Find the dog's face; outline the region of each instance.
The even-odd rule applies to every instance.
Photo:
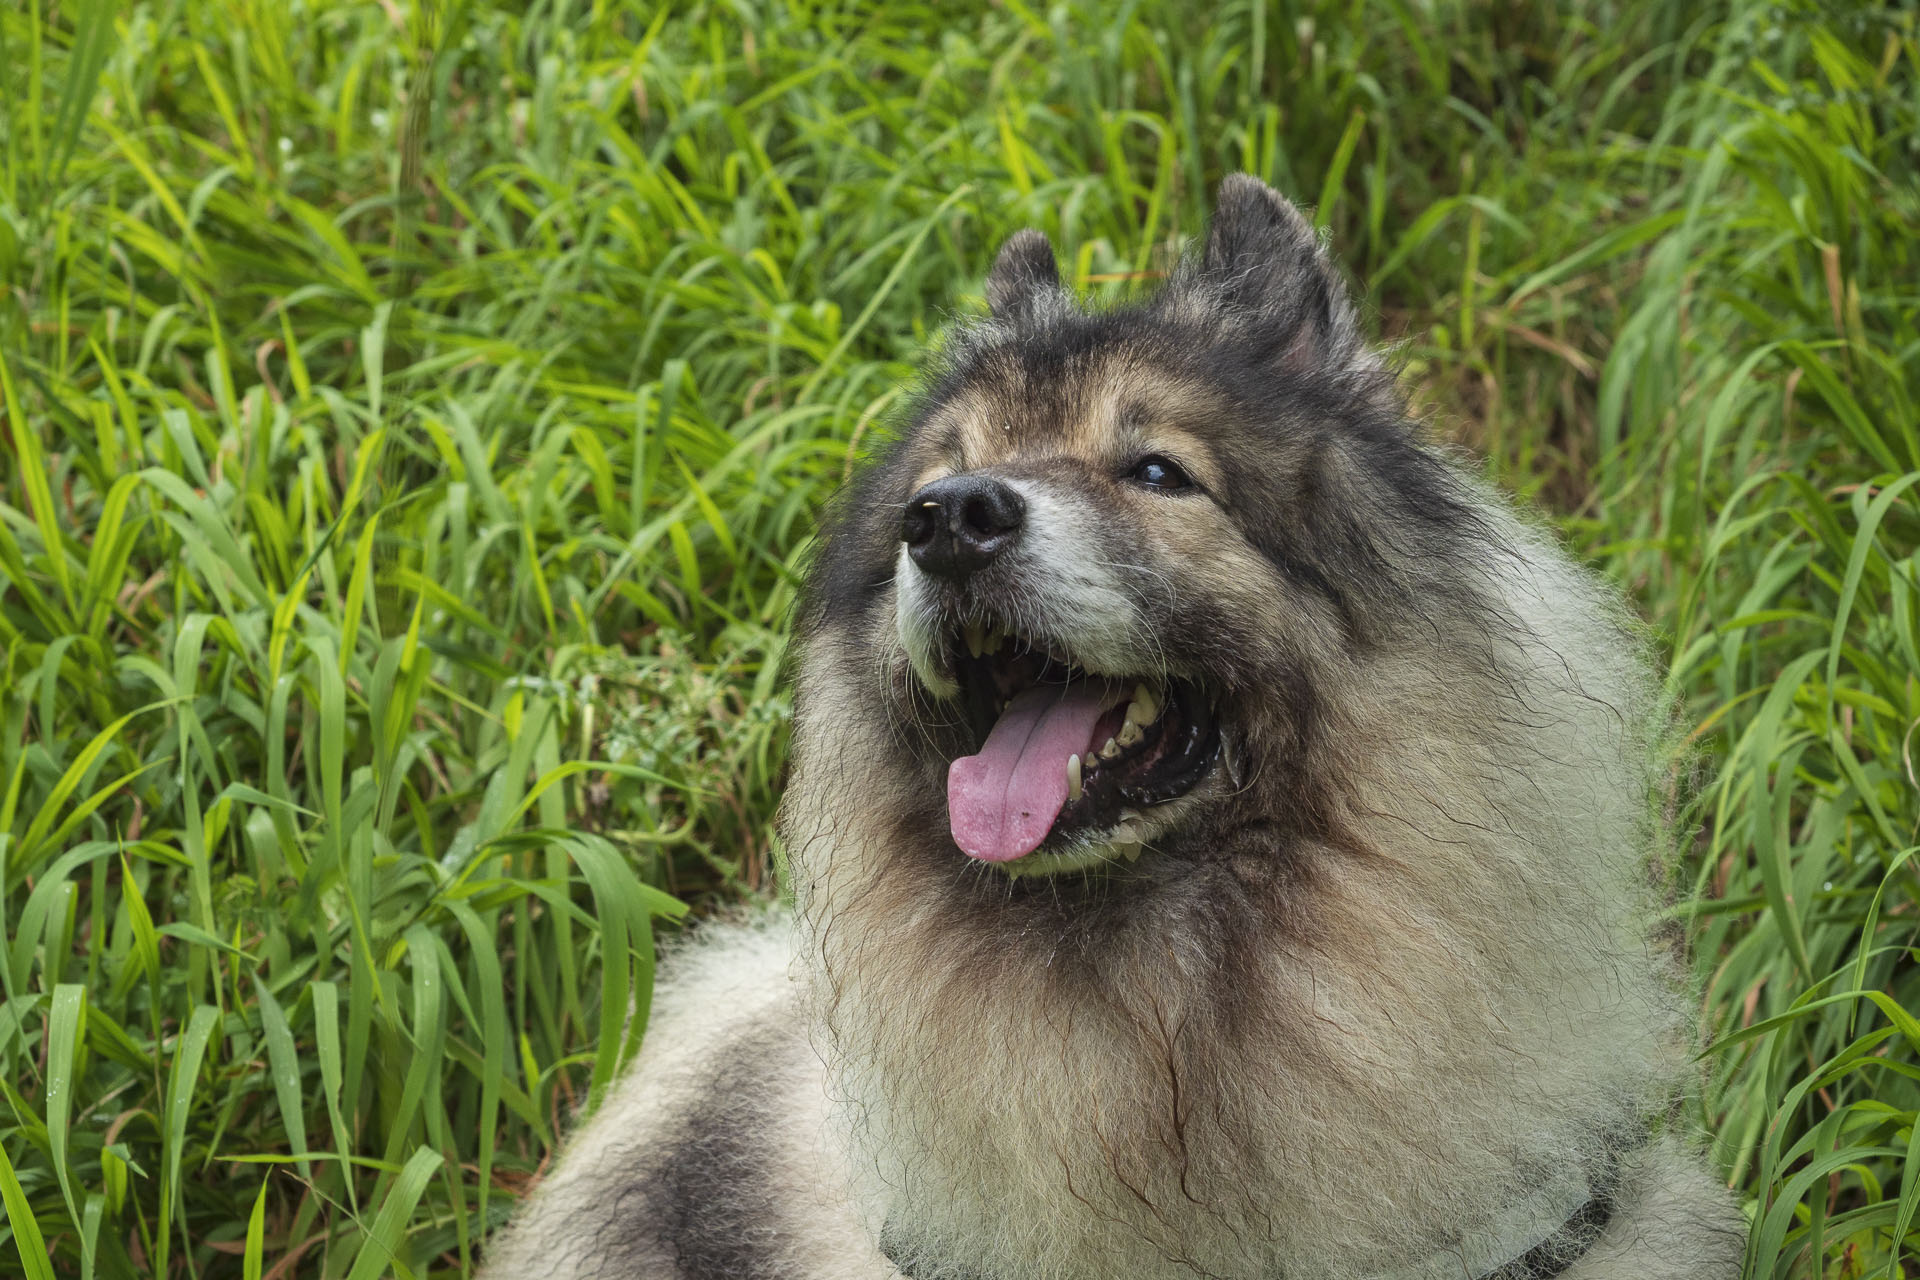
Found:
[[[1324,839],[1332,819],[1316,797],[1327,727],[1320,692],[1361,649],[1464,589],[1448,565],[1470,517],[1450,474],[1410,437],[1388,375],[1363,345],[1344,291],[1307,221],[1277,194],[1251,179],[1227,181],[1204,256],[1146,304],[1102,315],[1079,311],[1060,285],[1049,245],[1037,232],[1020,233],[1003,248],[987,284],[993,319],[960,339],[911,426],[849,496],[822,564],[812,625],[865,652],[858,669],[896,732],[892,766],[916,808],[935,857],[989,864],[1018,876],[1122,870],[1147,852],[1195,862],[1281,844],[1292,827]]]

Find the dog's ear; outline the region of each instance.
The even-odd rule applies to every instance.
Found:
[[[998,254],[986,280],[986,293],[992,316],[1006,320],[1016,319],[1025,314],[1042,298],[1060,293],[1061,283],[1052,247],[1043,232],[1029,228],[1016,233],[1005,242]]]
[[[1279,366],[1300,373],[1351,363],[1365,343],[1345,284],[1310,221],[1286,198],[1251,175],[1235,174],[1222,181],[1198,276],[1198,285],[1251,327],[1252,335],[1270,345]]]

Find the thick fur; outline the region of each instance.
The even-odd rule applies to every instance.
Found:
[[[1670,1119],[1687,1061],[1680,972],[1647,935],[1663,834],[1651,801],[1667,714],[1631,623],[1612,592],[1417,437],[1385,365],[1365,347],[1344,288],[1307,221],[1261,183],[1229,178],[1204,251],[1143,305],[1096,315],[1075,305],[1037,232],[1010,240],[987,283],[992,316],[953,336],[911,424],[840,503],[801,617],[794,770],[781,821],[796,880],[795,985],[784,982],[785,926],[721,929],[675,965],[637,1069],[586,1127],[493,1257],[491,1275],[890,1277],[880,1246],[918,1280],[1033,1280],[1213,1276],[1249,1280],[1528,1279],[1510,1260],[1559,1238],[1566,1280],[1732,1277],[1741,1251],[1737,1218]],[[1084,875],[1017,880],[963,857],[946,834],[945,767],[968,748],[941,645],[958,621],[990,614],[1104,672],[1176,677],[1206,691],[1224,726],[1221,761],[1195,791],[1136,817],[1147,855]],[[1019,490],[1030,513],[1021,544],[961,588],[920,578],[898,542],[901,504],[930,479],[979,470]],[[1142,453],[1176,457],[1196,487],[1148,493],[1123,478]],[[1554,1233],[1594,1197],[1612,1206],[1598,1239]]]
[[[898,1275],[854,1216],[845,1193],[849,1171],[839,1142],[829,1137],[827,1082],[805,1032],[802,1005],[789,972],[793,949],[788,921],[763,919],[706,928],[692,946],[680,948],[659,986],[646,1042],[635,1064],[569,1146],[515,1226],[488,1251],[485,1275],[505,1280],[532,1277],[726,1277],[747,1280],[799,1277],[850,1280]]]

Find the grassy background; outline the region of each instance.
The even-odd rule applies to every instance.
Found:
[[[1198,229],[1220,174],[1248,168],[1316,207],[1437,431],[1472,447],[1499,482],[1556,510],[1581,551],[1631,588],[1663,638],[1702,764],[1673,918],[1694,937],[1704,1029],[1698,1114],[1749,1214],[1751,1276],[1914,1276],[1920,988],[1916,957],[1920,610],[1920,31],[1912,11],[1750,0],[1460,4],[1444,0],[1298,0],[1276,5],[718,2],[670,9],[644,0],[12,0],[0,22],[0,766],[0,1274],[351,1277],[464,1273],[577,1104],[601,1088],[631,1043],[596,1034],[648,988],[651,931],[689,902],[767,890],[788,703],[777,678],[786,616],[814,512],[896,408],[928,335],[970,306],[997,238],[1039,224],[1088,293],[1122,298]]]

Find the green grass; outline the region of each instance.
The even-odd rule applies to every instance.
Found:
[[[1701,767],[1682,819],[1698,829],[1671,910],[1694,940],[1706,1049],[1695,1110],[1751,1217],[1751,1276],[1914,1276],[1920,1016],[1920,742],[1920,28],[1912,11],[1737,1],[1478,5],[1381,0],[1175,6],[736,3],[670,10],[639,0],[347,4],[338,0],[23,0],[0,13],[0,741],[0,1274],[350,1277],[460,1273],[551,1149],[556,1129],[634,1046],[611,1029],[650,983],[650,932],[680,907],[769,889],[788,704],[778,674],[795,575],[818,507],[896,412],[928,336],[969,306],[998,237],[1039,224],[1089,293],[1122,298],[1198,229],[1220,174],[1250,168],[1316,207],[1437,429],[1473,448],[1499,482],[1556,510],[1579,549],[1630,588],[1665,640]]]

